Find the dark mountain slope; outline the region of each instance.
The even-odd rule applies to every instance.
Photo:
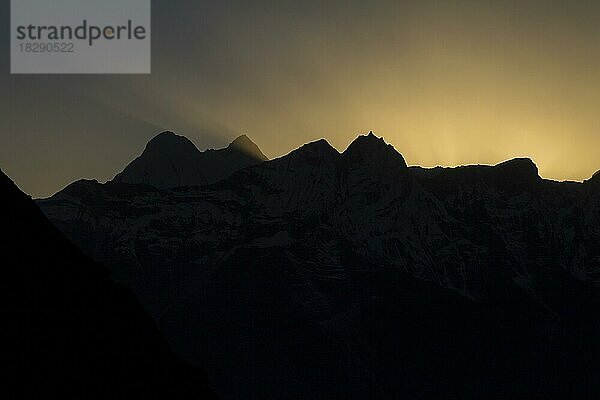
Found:
[[[109,264],[117,279],[130,285],[157,320],[177,352],[198,365],[206,365],[219,394],[228,399],[302,398],[453,399],[562,398],[594,399],[600,387],[595,377],[600,371],[600,296],[600,193],[592,181],[582,184],[541,180],[531,159],[514,159],[498,165],[426,169],[407,166],[401,154],[374,135],[361,136],[341,154],[323,140],[307,144],[284,157],[242,169],[226,179],[207,186],[161,190],[135,185],[81,181],[39,204],[53,222],[94,257]]]
[[[4,363],[2,377],[4,398],[165,398],[214,399],[203,372],[186,364],[172,353],[150,317],[138,303],[134,295],[111,280],[107,269],[91,260],[65,238],[46,218],[31,199],[23,193],[0,171],[0,192],[2,199],[0,239],[2,246],[2,292],[3,304],[2,355]]]
[[[245,167],[262,163],[267,159],[257,146],[245,135],[238,137],[226,148],[218,150],[207,150],[201,153],[192,142],[186,138],[170,132],[163,132],[150,140],[142,154],[128,165],[125,169],[114,178],[114,182],[144,184],[151,185],[160,188],[172,188],[182,186],[189,186],[210,184],[226,178],[234,172]]]

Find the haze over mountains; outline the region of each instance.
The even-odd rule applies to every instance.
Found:
[[[243,167],[223,179],[204,185],[193,184],[165,189],[166,182],[177,182],[182,173],[155,176],[148,172],[139,183],[79,181],[39,204],[50,220],[89,255],[109,265],[116,280],[130,286],[156,320],[175,350],[186,360],[205,367],[219,395],[226,399],[335,398],[423,399],[442,398],[595,398],[600,386],[596,377],[600,369],[600,246],[600,187],[597,176],[584,183],[561,183],[540,179],[535,164],[530,159],[515,159],[493,166],[424,169],[408,166],[401,154],[374,134],[360,136],[341,154],[323,140],[305,145],[283,157]],[[164,165],[159,147],[146,146],[144,165]],[[190,150],[184,139],[165,136],[171,142]]]

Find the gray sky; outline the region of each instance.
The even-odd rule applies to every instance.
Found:
[[[78,178],[110,179],[141,152],[146,142],[162,129],[171,129],[190,138],[200,149],[224,146],[241,132],[250,135],[268,157],[280,156],[308,141],[324,137],[342,151],[358,133],[373,130],[395,146],[412,165],[454,165],[470,163],[494,163],[517,156],[533,157],[545,178],[585,180],[600,168],[600,23],[600,3],[596,1],[476,1],[464,0],[426,1],[229,1],[155,0],[152,12],[152,75],[144,76],[123,75],[33,76],[9,75],[9,28],[5,28],[0,47],[5,56],[0,59],[0,166],[22,189],[35,197],[50,195]],[[9,0],[1,0],[0,22],[9,27]]]

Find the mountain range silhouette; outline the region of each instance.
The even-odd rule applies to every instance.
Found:
[[[235,139],[226,149],[199,151],[189,139],[170,132],[163,132],[155,137],[149,142],[141,155],[133,161],[120,173],[114,178],[114,182],[146,184],[161,188],[171,188],[189,185],[202,185],[216,182],[229,176],[233,172],[248,166],[256,165],[268,159],[253,142],[244,134]]]
[[[75,182],[52,197],[37,202],[48,218],[89,256],[107,265],[118,282],[130,287],[155,320],[175,351],[188,362],[206,369],[218,395],[225,399],[279,399],[283,398],[338,399],[433,399],[596,398],[600,385],[596,375],[600,372],[600,188],[597,175],[583,183],[542,180],[532,160],[520,158],[492,166],[433,168],[409,167],[400,153],[372,133],[357,138],[342,154],[323,139],[303,146],[285,156],[269,161],[247,137],[240,138],[226,149],[201,152],[185,138],[166,132],[151,140],[142,154],[109,183],[85,180]],[[243,142],[242,153],[233,144]]]

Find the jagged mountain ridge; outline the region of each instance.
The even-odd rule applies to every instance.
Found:
[[[253,142],[245,135],[240,136],[224,149],[215,150],[211,149],[201,152],[196,147],[188,138],[166,131],[159,134],[149,141],[142,154],[128,165],[113,180],[114,182],[144,184],[150,185],[160,188],[171,188],[183,186],[205,185],[224,179],[239,169],[264,162],[268,159]]]
[[[494,166],[425,169],[407,166],[402,156],[375,135],[360,136],[341,154],[323,140],[305,145],[286,156],[240,170],[227,179],[202,187],[163,190],[135,185],[81,181],[39,204],[52,221],[91,255],[108,263],[117,279],[131,285],[180,353],[195,363],[205,363],[223,398],[279,398],[284,397],[335,398],[396,398],[399,392],[410,398],[533,398],[593,397],[600,353],[596,340],[600,249],[600,191],[590,182],[579,184],[541,180],[531,159],[516,159]],[[231,390],[231,365],[242,358],[234,373],[239,384]],[[225,354],[231,363],[213,361],[216,354]],[[573,369],[564,376],[565,362]],[[208,333],[206,324],[216,323]]]
[[[3,313],[2,353],[6,371],[2,374],[2,392],[6,398],[150,398],[163,397],[187,399],[216,399],[203,372],[185,363],[171,351],[164,337],[160,334],[151,317],[141,306],[131,292],[110,279],[108,270],[85,255],[49,222],[32,200],[24,194],[0,170],[0,192],[4,205],[0,211],[0,218],[3,222],[0,234],[3,257],[2,299],[8,306]]]

